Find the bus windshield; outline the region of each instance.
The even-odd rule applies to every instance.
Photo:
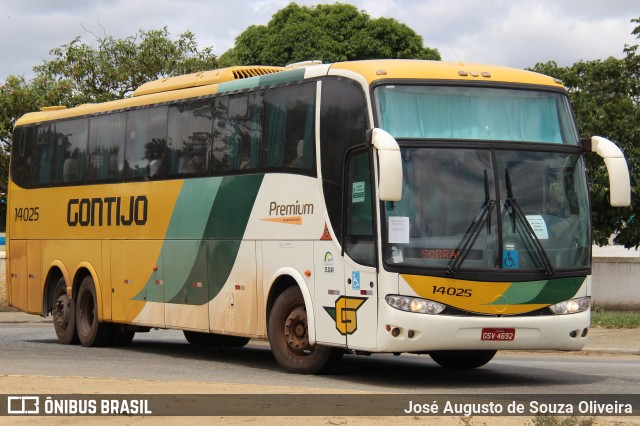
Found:
[[[581,270],[590,266],[589,213],[583,160],[579,154],[492,149],[447,148],[437,147],[402,147],[404,183],[401,201],[385,203],[386,232],[383,238],[385,263],[396,268],[438,269],[454,275],[459,271],[539,272],[544,276],[551,276],[556,271]]]
[[[470,86],[394,85],[387,85],[376,88],[378,117],[381,127],[397,138],[440,139],[507,141],[563,144],[578,144],[578,138],[571,116],[569,104],[566,95],[554,92]]]

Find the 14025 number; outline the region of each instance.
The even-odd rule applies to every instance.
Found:
[[[464,288],[447,287],[441,286],[433,286],[433,294],[438,294],[461,297],[472,297],[472,289]]]
[[[40,216],[39,213],[39,207],[27,207],[23,208],[15,208],[14,221],[33,222],[38,221]]]

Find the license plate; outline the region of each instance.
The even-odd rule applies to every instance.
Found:
[[[510,341],[514,340],[515,336],[515,328],[483,328],[481,335],[481,340],[486,341]]]

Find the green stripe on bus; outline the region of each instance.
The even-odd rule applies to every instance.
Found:
[[[506,303],[511,304],[553,304],[573,298],[582,285],[585,279],[584,277],[579,277],[575,278],[567,278],[526,282],[515,282],[495,301],[486,305],[502,305]]]
[[[513,282],[507,290],[502,295],[499,299],[486,305],[501,305],[505,304],[505,300],[507,300],[509,304],[527,304],[538,295],[548,282],[548,280],[541,280],[543,281],[521,282]]]
[[[537,296],[528,303],[533,304],[553,304],[573,298],[581,287],[585,280],[584,276],[575,278],[566,278],[549,280],[547,284]]]
[[[264,175],[258,174],[185,180],[176,204],[157,264],[163,265],[164,281],[164,292],[159,291],[155,276],[150,276],[145,287],[133,300],[202,305],[215,298],[226,282],[233,267]]]

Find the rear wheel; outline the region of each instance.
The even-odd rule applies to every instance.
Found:
[[[76,326],[79,340],[82,346],[106,346],[112,343],[116,329],[114,324],[99,321],[98,310],[95,286],[91,276],[87,276],[83,280],[79,288],[77,296],[76,313]]]
[[[319,374],[328,372],[339,362],[343,354],[342,350],[309,344],[307,316],[306,309],[302,295],[297,287],[289,287],[276,299],[270,314],[268,324],[268,336],[273,354],[279,364],[289,372],[305,374]]]
[[[495,355],[497,351],[487,350],[463,351],[440,351],[432,352],[429,354],[434,361],[443,367],[451,369],[471,369],[480,367],[488,363]]]
[[[60,278],[57,283],[54,292],[52,313],[53,317],[54,328],[57,336],[60,343],[65,344],[74,344],[78,343],[78,338],[75,325],[75,301],[69,298],[67,292],[66,283],[64,278]]]

